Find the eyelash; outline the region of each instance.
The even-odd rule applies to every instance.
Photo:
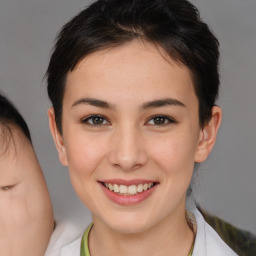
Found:
[[[86,124],[92,126],[96,126],[109,125],[110,123],[104,116],[100,115],[91,115],[85,118],[81,119],[81,123]],[[104,121],[103,122],[102,124],[97,124],[93,123],[93,121],[93,120],[97,119],[95,118],[98,118]],[[90,119],[92,121],[92,123],[90,123]],[[107,122],[107,124],[104,124],[104,122]]]
[[[11,185],[7,186],[5,186],[1,187],[1,190],[6,191],[7,191],[13,188],[13,186]]]
[[[164,115],[156,115],[152,117],[145,123],[148,123],[149,125],[162,126],[167,126],[165,125],[173,124],[177,123],[176,120],[175,120],[172,118],[168,116]],[[154,118],[156,122],[157,119],[161,119],[163,120],[164,118],[164,123],[159,124],[153,123],[155,124],[149,124],[149,121],[154,120]],[[166,122],[167,120],[167,124]]]
[[[86,124],[91,126],[95,126],[97,127],[106,125],[110,125],[111,124],[104,116],[100,115],[91,115],[85,118],[81,119],[81,123]],[[146,124],[150,125],[161,126],[165,126],[169,124],[173,124],[178,123],[174,119],[168,116],[164,115],[156,115],[151,117],[150,117],[146,123]],[[164,121],[164,123],[160,123],[156,124],[157,123],[151,124],[148,123],[152,120],[156,120],[155,121],[159,122]],[[94,123],[98,117],[102,123]],[[157,121],[157,119],[161,119],[159,120]]]

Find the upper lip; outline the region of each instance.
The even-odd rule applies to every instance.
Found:
[[[155,180],[137,179],[128,180],[120,179],[110,179],[106,180],[101,180],[98,182],[104,183],[108,183],[120,185],[124,185],[128,186],[133,185],[145,184],[152,183],[159,183]]]

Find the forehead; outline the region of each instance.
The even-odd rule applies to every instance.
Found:
[[[5,150],[1,150],[0,160],[0,186],[14,184],[23,181],[29,182],[35,175],[40,169],[32,146],[30,142],[27,138],[19,128],[12,124],[8,124],[9,129],[1,127],[1,132],[4,131],[4,137],[1,136],[0,143],[1,149],[3,145]]]
[[[12,124],[1,124],[0,127],[0,161],[1,165],[6,165],[10,163],[15,164],[23,155],[30,154],[30,147],[32,147],[30,143],[26,137],[23,133],[16,125]]]
[[[0,161],[2,157],[7,154],[8,154],[13,151],[12,148],[16,145],[14,145],[15,143],[13,133],[11,128],[9,124],[6,124],[0,123]]]
[[[77,65],[73,71],[68,73],[64,100],[67,94],[70,99],[72,98],[88,96],[95,96],[95,94],[100,97],[108,98],[119,97],[124,98],[131,96],[133,101],[136,100],[136,96],[140,99],[150,100],[153,97],[163,97],[163,94],[168,93],[173,97],[182,97],[190,94],[194,94],[194,88],[190,70],[185,66],[178,63],[173,60],[160,48],[148,43],[137,41],[102,51],[95,52],[86,57]]]

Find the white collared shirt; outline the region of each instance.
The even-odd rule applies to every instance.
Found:
[[[196,208],[192,210],[192,212],[195,217],[196,221],[197,229],[195,241],[194,248],[192,256],[237,256],[237,254],[231,250],[219,236],[216,232],[204,219],[200,212]]]
[[[191,211],[194,217],[196,224],[196,235],[194,247],[192,256],[237,256],[237,254],[231,250],[219,236],[216,232],[204,219],[200,212],[195,208]],[[62,224],[57,227],[53,234],[51,239],[45,256],[80,256],[80,247],[81,243],[82,235],[81,231],[76,230],[72,225]]]

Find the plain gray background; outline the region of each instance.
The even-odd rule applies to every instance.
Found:
[[[221,52],[221,92],[218,104],[223,108],[223,121],[215,148],[208,160],[200,167],[200,180],[197,187],[198,199],[203,206],[212,213],[216,214],[239,227],[256,233],[256,135],[256,48],[256,0],[193,0],[192,2],[198,7],[204,20],[209,24],[219,39]],[[45,81],[43,79],[56,33],[68,20],[88,5],[88,1],[78,0],[74,1],[66,0],[0,0],[0,90],[14,102],[27,121],[32,133],[33,142],[46,178],[54,206],[56,220],[72,219],[76,224],[87,223],[90,219],[89,213],[76,196],[70,184],[67,169],[61,166],[48,128],[47,109],[50,105],[47,97]]]

